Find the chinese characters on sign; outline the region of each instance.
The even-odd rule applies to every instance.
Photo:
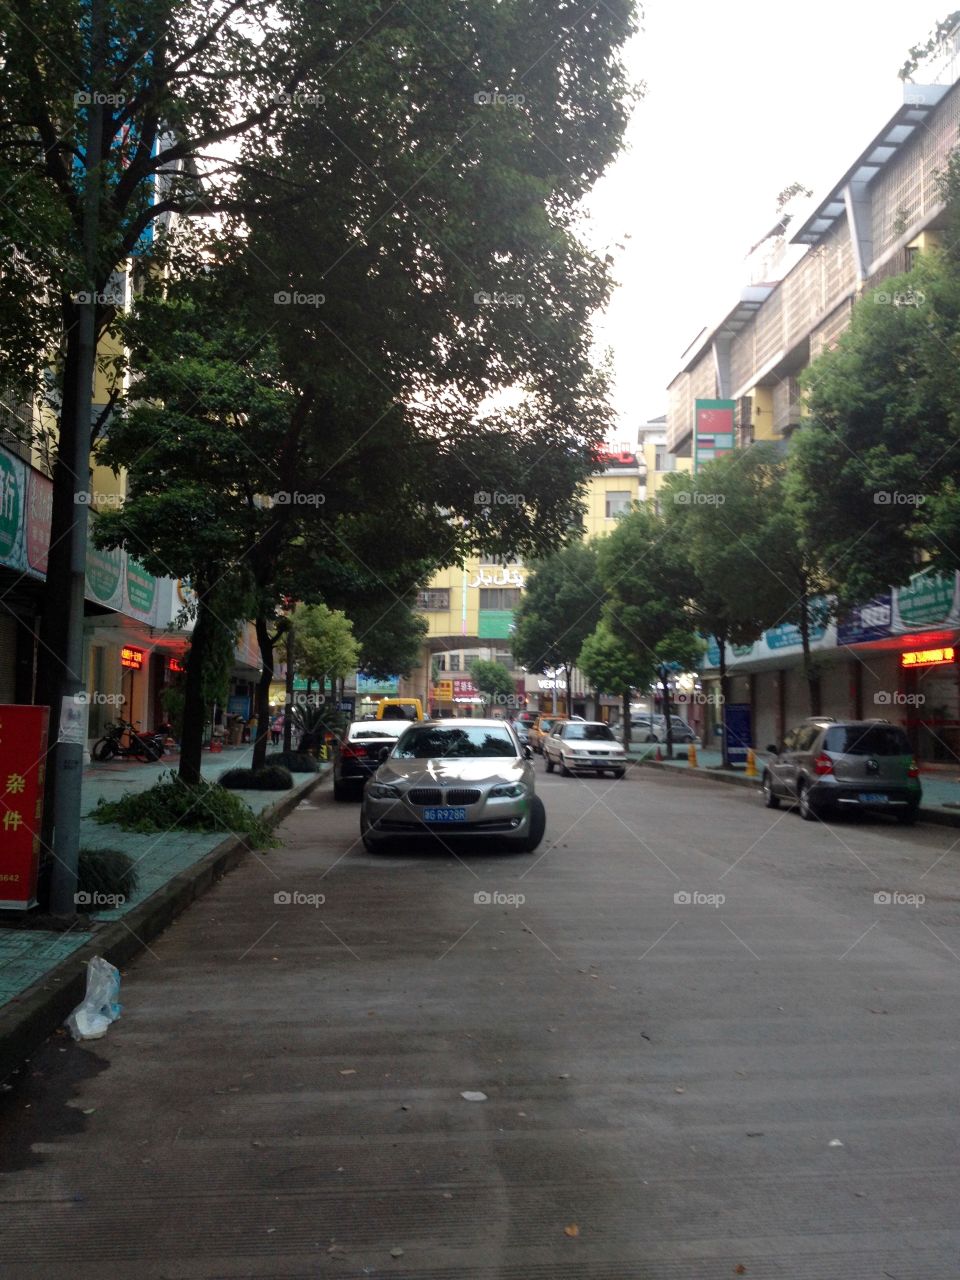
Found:
[[[120,660],[121,667],[137,671],[142,669],[144,656],[143,650],[128,646],[121,647]]]
[[[0,705],[0,909],[27,909],[35,904],[43,807],[43,789],[46,761],[49,709],[45,707],[10,705]]]
[[[941,665],[953,663],[955,658],[955,649],[948,646],[915,651],[906,651],[901,654],[901,665],[906,668],[911,667]]]

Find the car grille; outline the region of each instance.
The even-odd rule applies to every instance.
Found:
[[[446,792],[446,804],[449,806],[467,806],[476,803],[480,797],[480,791],[475,789],[451,789]]]
[[[440,805],[442,801],[441,793],[439,789],[435,788],[412,788],[408,794],[410,802],[415,805],[426,806]]]

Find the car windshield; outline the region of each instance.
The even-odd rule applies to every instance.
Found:
[[[848,725],[829,728],[824,739],[824,750],[836,754],[847,754],[861,756],[903,756],[912,754],[909,740],[901,729],[888,725]]]
[[[563,735],[565,739],[583,739],[593,741],[610,741],[615,739],[608,726],[604,724],[581,723],[573,722],[565,727]]]
[[[541,719],[539,723],[539,728],[541,732],[549,732],[552,726],[553,721],[549,719]]]
[[[395,758],[408,759],[499,757],[517,758],[517,748],[507,732],[492,727],[470,726],[444,727],[433,726],[411,729],[403,734],[393,754]]]
[[[349,730],[348,739],[352,741],[363,739],[396,739],[406,729],[406,721],[382,721],[380,722],[365,722],[352,725]]]

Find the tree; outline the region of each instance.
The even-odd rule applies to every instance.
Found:
[[[477,688],[483,696],[485,714],[489,714],[491,707],[496,704],[509,705],[511,700],[515,695],[514,681],[508,668],[500,661],[476,659],[469,665],[469,672]]]
[[[627,647],[644,678],[636,683],[643,688],[658,678],[662,688],[668,755],[672,757],[672,729],[669,678],[670,669],[692,669],[699,661],[703,646],[696,633],[696,624],[687,609],[685,574],[687,567],[679,549],[670,541],[665,521],[647,506],[639,506],[619,520],[614,531],[598,544],[599,579],[606,597],[602,617],[610,632]]]
[[[512,648],[515,659],[530,671],[541,673],[565,669],[569,699],[571,672],[585,640],[597,624],[603,604],[603,594],[598,578],[597,550],[593,543],[575,542],[534,563],[515,616],[515,628],[512,639]]]
[[[295,662],[297,672],[309,681],[317,680],[322,694],[327,675],[333,680],[345,678],[347,674],[357,669],[360,649],[354,636],[352,624],[342,611],[328,608],[325,604],[309,605],[301,604],[293,612]]]
[[[591,684],[598,692],[621,697],[625,748],[629,750],[631,733],[631,692],[633,688],[647,686],[650,681],[650,666],[646,660],[639,660],[635,652],[609,629],[602,620],[583,643],[576,664]]]
[[[774,446],[757,444],[710,462],[693,475],[668,476],[663,506],[671,543],[681,549],[687,564],[683,574],[686,612],[702,635],[715,637],[719,651],[721,705],[726,706],[729,693],[727,658],[731,644],[751,644],[765,629],[796,618],[801,634],[813,715],[819,711],[819,687],[810,650],[810,628],[819,605],[812,597],[812,564],[799,547],[795,514],[783,491],[783,462]],[[724,734],[722,744],[724,767],[729,765],[728,743]]]

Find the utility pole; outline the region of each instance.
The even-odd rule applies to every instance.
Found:
[[[54,915],[75,915],[79,850],[79,830],[85,742],[82,733],[74,731],[61,737],[62,707],[80,705],[76,695],[83,689],[83,633],[86,555],[88,532],[88,483],[97,335],[98,252],[104,105],[103,99],[106,46],[105,0],[91,0],[91,52],[88,85],[86,146],[82,211],[82,241],[85,290],[74,303],[78,335],[78,356],[72,393],[75,406],[74,431],[58,452],[59,481],[68,489],[72,483],[75,513],[68,532],[70,576],[67,599],[45,602],[44,608],[66,609],[64,648],[60,656],[63,664],[51,704],[53,829],[53,860],[49,908]]]
[[[291,609],[290,624],[287,631],[286,640],[286,671],[285,694],[283,725],[283,741],[282,750],[289,753],[292,749],[293,710],[294,704],[294,685],[295,625]]]

